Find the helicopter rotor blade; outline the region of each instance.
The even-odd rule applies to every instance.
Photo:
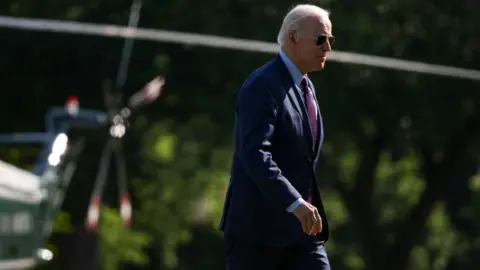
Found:
[[[130,37],[125,39],[124,48],[123,46],[122,54],[117,77],[116,86],[118,89],[122,89],[125,83],[129,64],[133,48],[134,39]],[[136,28],[140,17],[140,12],[142,5],[142,0],[134,0],[131,7],[128,25],[129,28]]]
[[[165,80],[162,76],[158,76],[148,83],[139,91],[132,95],[129,99],[127,103],[129,108],[132,109],[148,104],[154,101],[161,95],[163,88],[165,84]]]
[[[102,201],[101,203],[103,193],[106,183],[111,160],[111,157],[113,149],[113,140],[109,139],[103,150],[99,165],[99,168],[96,177],[93,192],[90,200],[86,219],[85,223],[87,231],[94,231],[96,230],[100,214],[101,207]]]
[[[121,139],[115,139],[114,153],[114,157],[116,165],[117,181],[119,191],[119,195],[120,215],[124,222],[125,226],[130,227],[132,218],[132,208],[130,195],[128,190],[127,179],[127,175],[124,156],[123,147]]]

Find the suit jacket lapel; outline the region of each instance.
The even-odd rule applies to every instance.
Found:
[[[282,83],[284,86],[289,98],[295,106],[294,105],[295,109],[299,112],[302,122],[303,130],[306,131],[306,137],[309,143],[310,153],[311,155],[315,155],[315,152],[313,144],[312,131],[309,123],[306,109],[305,105],[293,80],[288,70],[283,61],[278,54],[275,60],[280,72],[280,76],[283,81]]]
[[[290,100],[295,106],[294,106],[300,115],[303,122],[304,116],[302,110],[301,104],[298,99],[296,94],[297,90],[294,84],[289,87],[288,85],[286,88],[286,90]]]
[[[295,97],[300,108],[302,117],[302,123],[303,129],[307,132],[304,132],[307,138],[311,150],[311,154],[315,154],[314,151],[313,139],[312,132],[308,118],[308,114],[307,109],[297,88],[295,85],[292,86],[293,90],[293,94]]]

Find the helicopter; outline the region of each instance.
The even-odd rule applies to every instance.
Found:
[[[84,150],[85,138],[69,136],[69,132],[78,125],[96,128],[108,127],[108,137],[99,162],[99,166],[85,221],[86,231],[95,231],[98,223],[103,191],[106,184],[112,154],[116,162],[119,192],[120,214],[126,227],[131,225],[132,208],[127,187],[127,179],[122,148],[122,141],[128,129],[128,121],[137,109],[154,101],[161,95],[165,81],[163,77],[157,76],[125,101],[122,94],[127,75],[134,38],[125,38],[115,86],[108,82],[103,85],[105,110],[95,110],[80,107],[78,98],[74,96],[68,97],[64,105],[50,108],[45,115],[45,132],[35,132],[0,134],[0,144],[41,144],[42,148],[30,171],[15,166],[0,159],[0,270],[25,269],[52,260],[53,252],[43,247],[52,233],[54,219],[61,207],[71,179],[75,171],[78,159]],[[137,27],[143,0],[133,0],[130,11],[128,27],[133,30]]]
[[[126,187],[126,174],[124,170],[123,158],[120,146],[127,129],[127,121],[136,109],[157,99],[161,92],[165,81],[162,77],[156,77],[140,90],[129,98],[124,107],[120,107],[120,99],[113,94],[108,88],[104,89],[106,112],[98,110],[80,108],[78,99],[73,96],[68,97],[64,107],[51,107],[45,116],[46,132],[35,132],[0,134],[0,143],[7,144],[25,144],[40,143],[43,147],[34,164],[31,171],[24,170],[6,162],[0,160],[0,269],[24,269],[52,259],[54,253],[43,247],[51,234],[55,215],[60,209],[71,179],[76,169],[76,162],[84,149],[85,141],[84,137],[70,138],[69,131],[77,125],[95,127],[108,127],[109,138],[106,144],[100,161],[99,168],[87,215],[85,225],[88,230],[95,230],[99,219],[101,199],[110,163],[107,161],[113,153],[117,161],[117,167],[124,173],[117,175],[120,192],[120,214],[127,227],[131,223],[131,206],[128,191]]]

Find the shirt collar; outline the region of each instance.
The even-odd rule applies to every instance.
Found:
[[[304,76],[303,76],[299,70],[295,65],[288,57],[283,51],[279,51],[281,52],[279,53],[281,58],[285,64],[296,86],[300,88],[301,86],[301,82]]]

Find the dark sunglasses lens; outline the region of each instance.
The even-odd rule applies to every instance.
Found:
[[[316,44],[317,45],[319,46],[324,44],[327,40],[327,38],[331,47],[334,44],[335,40],[334,36],[327,37],[326,35],[321,35],[317,37]]]
[[[316,41],[316,45],[320,46],[320,45],[324,44],[327,39],[327,36],[323,35],[319,35],[321,36],[318,36]]]
[[[335,42],[335,38],[336,37],[333,36],[329,37],[329,40],[328,38],[330,46],[334,46],[333,45]]]

